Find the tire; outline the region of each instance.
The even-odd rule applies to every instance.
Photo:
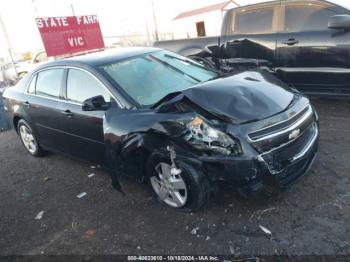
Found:
[[[28,153],[35,157],[43,156],[44,152],[40,146],[38,139],[34,135],[32,130],[28,123],[25,120],[21,119],[18,123],[17,127],[18,133],[24,146]]]
[[[171,167],[170,160],[159,156],[151,156],[147,164],[147,174],[150,184],[157,199],[166,206],[179,211],[186,212],[193,212],[202,208],[209,200],[211,192],[210,182],[204,174],[191,166],[184,163],[177,163],[178,167],[182,172],[179,174],[170,174],[170,179],[161,181],[159,171],[164,167],[168,172]],[[177,196],[177,201],[173,198]],[[179,188],[183,188],[185,189],[176,190]],[[179,181],[182,180],[183,184]],[[158,186],[154,185],[158,183]]]

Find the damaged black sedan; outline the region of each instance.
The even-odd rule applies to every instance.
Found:
[[[317,114],[308,99],[293,90],[264,70],[250,70],[224,76],[182,56],[164,50],[152,48],[133,48],[87,55],[48,63],[29,74],[15,87],[4,92],[5,108],[11,118],[14,127],[28,152],[34,156],[41,156],[46,150],[62,152],[109,167],[114,188],[121,190],[120,181],[121,174],[131,176],[140,181],[148,181],[161,202],[171,207],[187,211],[196,210],[206,203],[219,181],[232,185],[244,196],[262,192],[270,194],[284,189],[308,171],[316,155],[319,134]]]

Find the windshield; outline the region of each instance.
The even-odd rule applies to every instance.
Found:
[[[170,93],[181,91],[187,89],[196,84],[210,80],[218,77],[218,74],[189,59],[167,51],[157,51],[110,64],[104,65],[100,67],[106,73],[133,99],[142,107],[151,106]]]

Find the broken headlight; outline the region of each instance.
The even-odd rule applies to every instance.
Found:
[[[187,124],[187,130],[184,137],[191,145],[200,150],[212,151],[220,154],[229,155],[239,155],[243,152],[239,143],[239,142],[229,136],[221,131],[214,128],[210,126],[200,117],[196,116],[191,122]]]

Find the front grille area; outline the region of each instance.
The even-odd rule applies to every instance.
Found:
[[[282,145],[290,142],[293,140],[299,140],[303,133],[311,126],[314,121],[313,112],[310,104],[303,109],[296,114],[291,118],[287,120],[272,126],[250,133],[248,136],[252,146],[260,153],[263,153],[269,151]],[[293,134],[296,137],[292,137]]]
[[[317,124],[314,122],[306,128],[302,134],[298,138],[275,149],[265,153],[261,154],[261,156],[269,167],[270,171],[273,173],[277,173],[282,171],[292,163],[295,159],[298,156],[306,149],[311,148],[313,142],[318,135]]]
[[[308,105],[305,107],[297,113],[287,120],[276,124],[271,126],[269,126],[253,132],[248,135],[249,137],[252,141],[256,141],[266,136],[287,128],[295,123],[301,118],[308,112],[312,111],[311,107],[312,106]]]

